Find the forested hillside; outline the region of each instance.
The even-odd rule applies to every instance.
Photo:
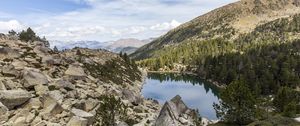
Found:
[[[231,20],[229,24],[219,25],[215,27],[208,27],[209,31],[201,28],[215,23],[204,22],[204,24],[192,25],[201,19],[210,19],[205,15],[200,17],[177,28],[148,45],[143,47],[131,56],[138,60],[137,63],[150,71],[185,71],[197,73],[198,77],[213,81],[216,84],[226,87],[220,94],[221,99],[220,104],[214,105],[218,116],[223,122],[233,124],[243,125],[255,122],[251,125],[298,125],[293,123],[289,118],[277,117],[278,114],[289,117],[294,117],[300,113],[300,107],[299,103],[300,95],[299,91],[300,85],[300,14],[287,15],[282,17],[270,16],[269,19],[251,26],[244,26],[231,22],[237,22],[232,18],[238,18],[245,21],[245,18],[238,16],[226,15],[226,12],[220,13],[216,13],[227,17],[218,19]],[[288,6],[292,8],[299,5],[294,1],[292,5],[288,3],[292,1],[272,0],[255,0],[257,6],[250,12],[259,15],[268,15],[270,10],[277,8],[279,10]],[[248,2],[253,0],[245,0],[216,10],[208,14],[209,15],[229,7],[238,7],[231,10],[239,11],[238,5],[244,2]],[[248,8],[240,12],[245,13]],[[298,13],[295,8],[293,12]],[[218,29],[215,33],[211,31]],[[270,6],[265,5],[270,2]],[[203,36],[206,32],[208,36]]]
[[[199,41],[208,40],[216,38],[221,38],[225,40],[234,40],[241,35],[246,34],[252,31],[258,26],[277,19],[281,18],[285,18],[297,14],[300,10],[300,2],[297,0],[243,0],[230,4],[214,10],[208,13],[198,17],[170,31],[165,35],[142,47],[130,56],[138,60],[149,58],[158,57],[159,51],[164,50],[169,47],[175,47],[181,43],[187,43],[193,41]]]
[[[300,27],[300,15],[295,15],[295,16],[287,18],[278,19],[263,25],[258,26],[253,32],[246,34],[240,35],[240,37],[233,41],[230,41],[220,37],[221,38],[212,39],[201,41],[197,40],[193,40],[173,46],[167,47],[155,52],[156,57],[140,61],[141,66],[147,67],[151,70],[157,70],[166,66],[172,69],[174,63],[179,63],[187,65],[196,65],[204,62],[207,56],[216,56],[223,55],[227,53],[231,53],[236,52],[242,53],[247,50],[254,48],[260,47],[264,45],[291,42],[299,37]]]

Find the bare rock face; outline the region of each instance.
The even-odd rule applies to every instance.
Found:
[[[195,111],[187,107],[183,101],[182,101],[180,96],[178,95],[169,101],[167,101],[164,105],[155,123],[155,126],[175,126],[190,125],[194,125],[194,119],[198,117],[197,116],[197,112],[196,114]],[[197,117],[194,117],[192,116],[196,116]]]
[[[12,109],[15,107],[23,104],[31,98],[31,94],[28,92],[24,90],[2,90],[4,91],[0,91],[0,102],[2,102],[7,108]]]
[[[32,68],[30,69],[25,69],[23,72],[23,79],[24,87],[29,88],[36,86],[34,85],[39,85],[48,84],[49,82],[47,78],[43,73],[36,69],[32,69]]]

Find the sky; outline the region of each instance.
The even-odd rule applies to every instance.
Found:
[[[144,39],[158,37],[164,34],[168,31],[178,26],[183,23],[188,21],[214,9],[238,0],[2,0],[0,6],[0,32],[5,33],[12,29],[19,31],[28,27],[30,27],[40,36],[44,36],[49,40],[72,41],[86,40],[93,41],[109,41],[124,38],[131,38]]]

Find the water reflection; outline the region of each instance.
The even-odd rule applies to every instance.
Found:
[[[147,78],[146,83],[143,88],[142,92],[145,98],[152,98],[158,100],[162,105],[165,101],[169,100],[178,94],[182,97],[184,102],[190,107],[196,109],[200,111],[201,116],[206,117],[210,119],[216,119],[216,115],[212,105],[213,105],[214,102],[218,104],[218,88],[210,83],[206,81],[200,79],[195,76],[169,73],[162,74],[156,73],[149,73],[148,76],[148,80]]]

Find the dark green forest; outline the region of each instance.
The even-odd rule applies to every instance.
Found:
[[[243,125],[255,122],[255,124],[269,124],[267,125],[277,124],[278,122],[273,123],[271,118],[276,118],[284,122],[293,122],[284,117],[294,117],[300,113],[300,95],[299,91],[300,85],[300,41],[299,37],[300,29],[300,14],[291,17],[279,19],[256,27],[253,31],[247,34],[242,34],[234,39],[230,39],[222,37],[214,38],[206,40],[198,40],[194,38],[188,39],[183,42],[154,51],[152,57],[137,62],[140,66],[152,71],[183,71],[194,72],[201,78],[214,81],[227,87],[221,91],[220,96],[222,100],[219,105],[214,106],[220,119],[226,123]],[[187,67],[183,69],[178,69],[175,64],[180,64]],[[269,112],[269,108],[275,109]],[[231,35],[235,34],[230,30]],[[261,121],[266,119],[267,122]]]

